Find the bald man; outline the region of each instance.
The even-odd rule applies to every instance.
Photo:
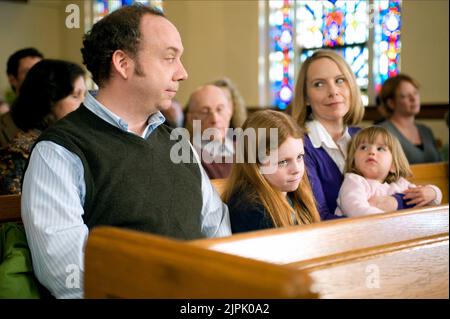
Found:
[[[189,130],[194,146],[201,157],[201,161],[204,168],[210,178],[225,178],[229,176],[232,166],[234,150],[233,141],[227,138],[227,133],[233,113],[232,105],[223,90],[216,86],[212,85],[205,85],[196,89],[191,95],[189,99],[186,117],[186,128]],[[201,125],[199,131],[194,130],[194,120],[199,120]],[[193,135],[202,134],[201,145],[196,145],[200,138]]]

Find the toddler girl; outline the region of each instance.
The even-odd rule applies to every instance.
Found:
[[[385,129],[375,126],[364,129],[357,133],[350,143],[346,162],[344,182],[341,187],[337,201],[336,215],[342,215],[351,217],[385,212],[405,208],[429,205],[440,205],[442,198],[442,193],[439,188],[433,185],[416,186],[404,178],[411,175],[409,164],[398,140]]]

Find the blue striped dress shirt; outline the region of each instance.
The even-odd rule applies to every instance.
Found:
[[[50,141],[41,141],[35,147],[31,155],[29,165],[25,175],[22,190],[22,217],[32,256],[34,272],[41,283],[57,298],[83,298],[84,251],[89,232],[82,219],[86,188],[84,178],[84,170],[80,158],[63,147]],[[201,216],[201,232],[208,237],[218,237],[231,235],[229,215],[227,206],[223,203],[211,183],[203,168],[199,164],[202,177],[201,185],[203,197]],[[84,102],[85,106],[103,120],[125,131],[129,132],[127,123],[98,102],[92,94],[88,93]],[[162,113],[158,112],[150,117],[142,138],[147,138],[165,119]]]

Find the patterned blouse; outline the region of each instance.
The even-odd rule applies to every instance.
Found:
[[[31,148],[41,133],[41,130],[31,130],[27,132],[20,131],[12,141],[10,144],[0,150],[0,195],[15,194],[21,194],[21,186],[22,176],[24,173],[26,164],[30,155]]]

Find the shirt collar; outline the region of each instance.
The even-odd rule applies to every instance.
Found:
[[[84,105],[92,112],[105,121],[114,126],[124,131],[128,132],[133,133],[128,130],[128,123],[99,102],[96,98],[97,91],[88,91],[84,101]],[[165,118],[162,113],[158,111],[150,116],[148,120],[147,125],[142,136],[140,137],[146,138],[160,125],[165,122]]]
[[[319,121],[315,120],[311,120],[306,123],[306,127],[308,131],[308,135],[311,141],[312,145],[316,148],[322,147],[322,145],[328,148],[334,149],[338,149],[338,147],[330,135],[325,128]],[[342,140],[347,140],[348,142],[351,138],[348,129],[347,125],[344,130],[343,136],[339,139],[338,143]]]

